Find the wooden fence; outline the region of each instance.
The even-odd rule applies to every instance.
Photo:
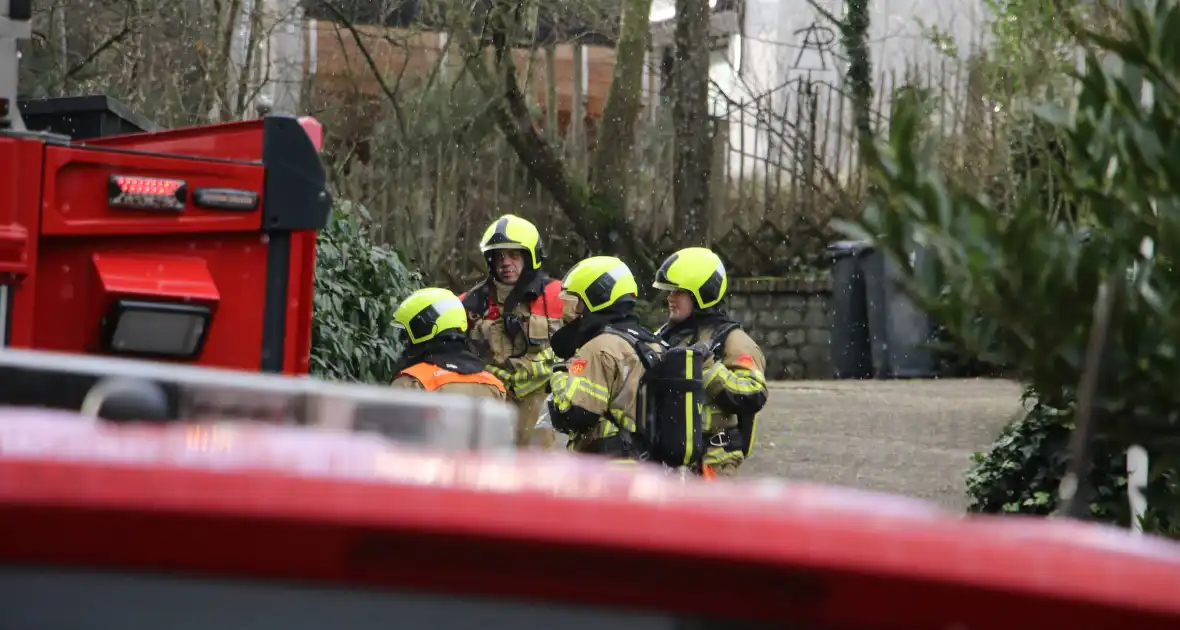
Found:
[[[830,220],[859,211],[864,187],[851,134],[851,108],[839,87],[802,78],[758,98],[720,104],[715,121],[716,164],[712,184],[713,205],[705,241],[725,258],[736,276],[775,276],[811,266],[820,260],[824,246],[837,237],[830,228]],[[497,215],[510,212],[527,217],[539,226],[550,254],[549,270],[555,275],[588,252],[572,232],[564,214],[530,176],[498,132],[486,124],[462,137],[440,133],[437,140],[374,154],[366,163],[353,162],[334,177],[338,194],[365,205],[378,220],[377,236],[399,250],[432,281],[454,285],[463,283],[484,268],[477,241],[488,223]],[[989,149],[1002,141],[1003,109],[986,104],[973,86],[977,83],[959,64],[913,68],[906,76],[882,75],[875,84],[877,125],[886,124],[892,93],[904,87],[924,90],[931,105],[931,133],[942,139],[944,165],[984,176],[998,164]],[[655,108],[645,115],[638,131],[626,215],[631,227],[660,254],[694,244],[683,241],[672,218],[672,138],[668,108]],[[584,173],[589,156],[586,139],[550,132],[551,142],[561,150],[572,173]],[[545,124],[544,101],[536,104],[538,128]],[[525,91],[541,100],[547,90],[532,87]],[[434,121],[443,128],[462,121]],[[544,80],[544,73],[535,73],[532,80]]]

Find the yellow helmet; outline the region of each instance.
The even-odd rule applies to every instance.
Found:
[[[562,282],[562,289],[565,293],[578,296],[590,312],[597,312],[616,303],[626,296],[638,297],[638,285],[629,267],[618,258],[610,256],[598,256],[586,259],[576,264],[566,275]]]
[[[494,250],[501,249],[523,249],[529,254],[532,269],[539,269],[544,258],[543,245],[538,231],[534,224],[527,220],[511,214],[506,214],[497,219],[486,229],[480,242],[481,252],[487,256]]]
[[[719,303],[727,292],[727,275],[723,262],[712,250],[700,247],[690,247],[678,251],[666,259],[657,272],[653,288],[669,291],[681,290],[691,293],[698,308],[707,309]]]
[[[468,327],[467,313],[457,296],[449,290],[441,288],[424,288],[413,293],[400,304],[394,314],[394,327],[405,330],[412,345],[424,343],[449,330],[465,333]]]

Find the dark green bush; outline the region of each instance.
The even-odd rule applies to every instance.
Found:
[[[967,477],[968,511],[988,513],[1016,513],[1048,515],[1056,508],[1058,486],[1068,463],[1068,444],[1072,428],[1072,407],[1058,409],[1038,401],[1025,416],[1007,425],[988,451],[974,454],[975,465]],[[1128,525],[1126,492],[1125,457],[1121,454],[1098,453],[1095,458],[1090,480],[1097,496],[1092,497],[1091,509],[1098,520]],[[1030,392],[1025,393],[1026,403],[1036,399]]]
[[[1068,445],[1073,425],[1073,405],[1067,402],[1059,408],[1037,401],[1032,391],[1025,391],[1025,401],[1034,403],[1027,414],[1007,425],[989,449],[974,455],[974,465],[967,475],[966,483],[970,512],[1002,514],[1010,513],[1049,515],[1057,509],[1058,487],[1068,464]],[[1129,527],[1131,515],[1128,501],[1125,451],[1112,451],[1106,443],[1099,441],[1089,476],[1089,501],[1091,514],[1096,521]],[[1177,495],[1174,472],[1154,467],[1146,493],[1149,509],[1144,521],[1144,530],[1174,536],[1179,533],[1172,506]]]
[[[311,373],[321,378],[372,383],[390,383],[395,376],[394,369],[403,349],[393,334],[392,322],[397,303],[421,285],[420,275],[406,267],[394,250],[374,242],[371,237],[372,218],[362,205],[340,200],[336,205],[328,225],[319,235],[315,283],[315,309],[313,321]]]
[[[650,300],[642,298],[637,300],[635,311],[643,325],[653,331],[657,330],[660,327],[667,321],[667,307],[666,300],[660,295],[655,295]]]

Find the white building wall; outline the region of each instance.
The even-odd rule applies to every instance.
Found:
[[[300,114],[305,63],[305,44],[303,11],[297,0],[271,0],[271,8],[267,22],[271,25],[265,45],[268,50],[267,60],[269,67],[266,84],[262,90],[271,103],[273,113],[291,116]]]
[[[832,172],[845,173],[849,170],[851,110],[846,99],[841,98],[846,61],[838,30],[806,0],[746,0],[744,36],[731,39],[728,63],[717,58],[711,70],[712,80],[726,92],[728,102],[745,101],[744,115],[730,111],[730,177],[764,173],[769,166],[790,169],[790,164],[805,152],[813,152]],[[982,0],[873,0],[870,39],[875,89],[879,90],[875,105],[882,113],[889,110],[888,92],[905,78],[908,69],[916,67],[921,74],[932,70],[965,80],[965,73],[949,68],[957,62],[936,50],[929,39],[932,31],[952,37],[960,52],[960,60],[983,41],[986,15]],[[805,113],[810,105],[815,107],[815,147],[810,147],[809,115],[798,121],[801,105]],[[844,0],[816,0],[816,4],[842,18]],[[719,101],[715,112],[720,116],[726,107]]]

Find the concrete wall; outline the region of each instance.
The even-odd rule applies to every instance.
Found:
[[[832,375],[829,344],[830,330],[829,298],[831,293],[830,279],[825,274],[817,277],[734,279],[727,300],[730,312],[762,347],[767,359],[766,376],[770,379],[829,379]]]

